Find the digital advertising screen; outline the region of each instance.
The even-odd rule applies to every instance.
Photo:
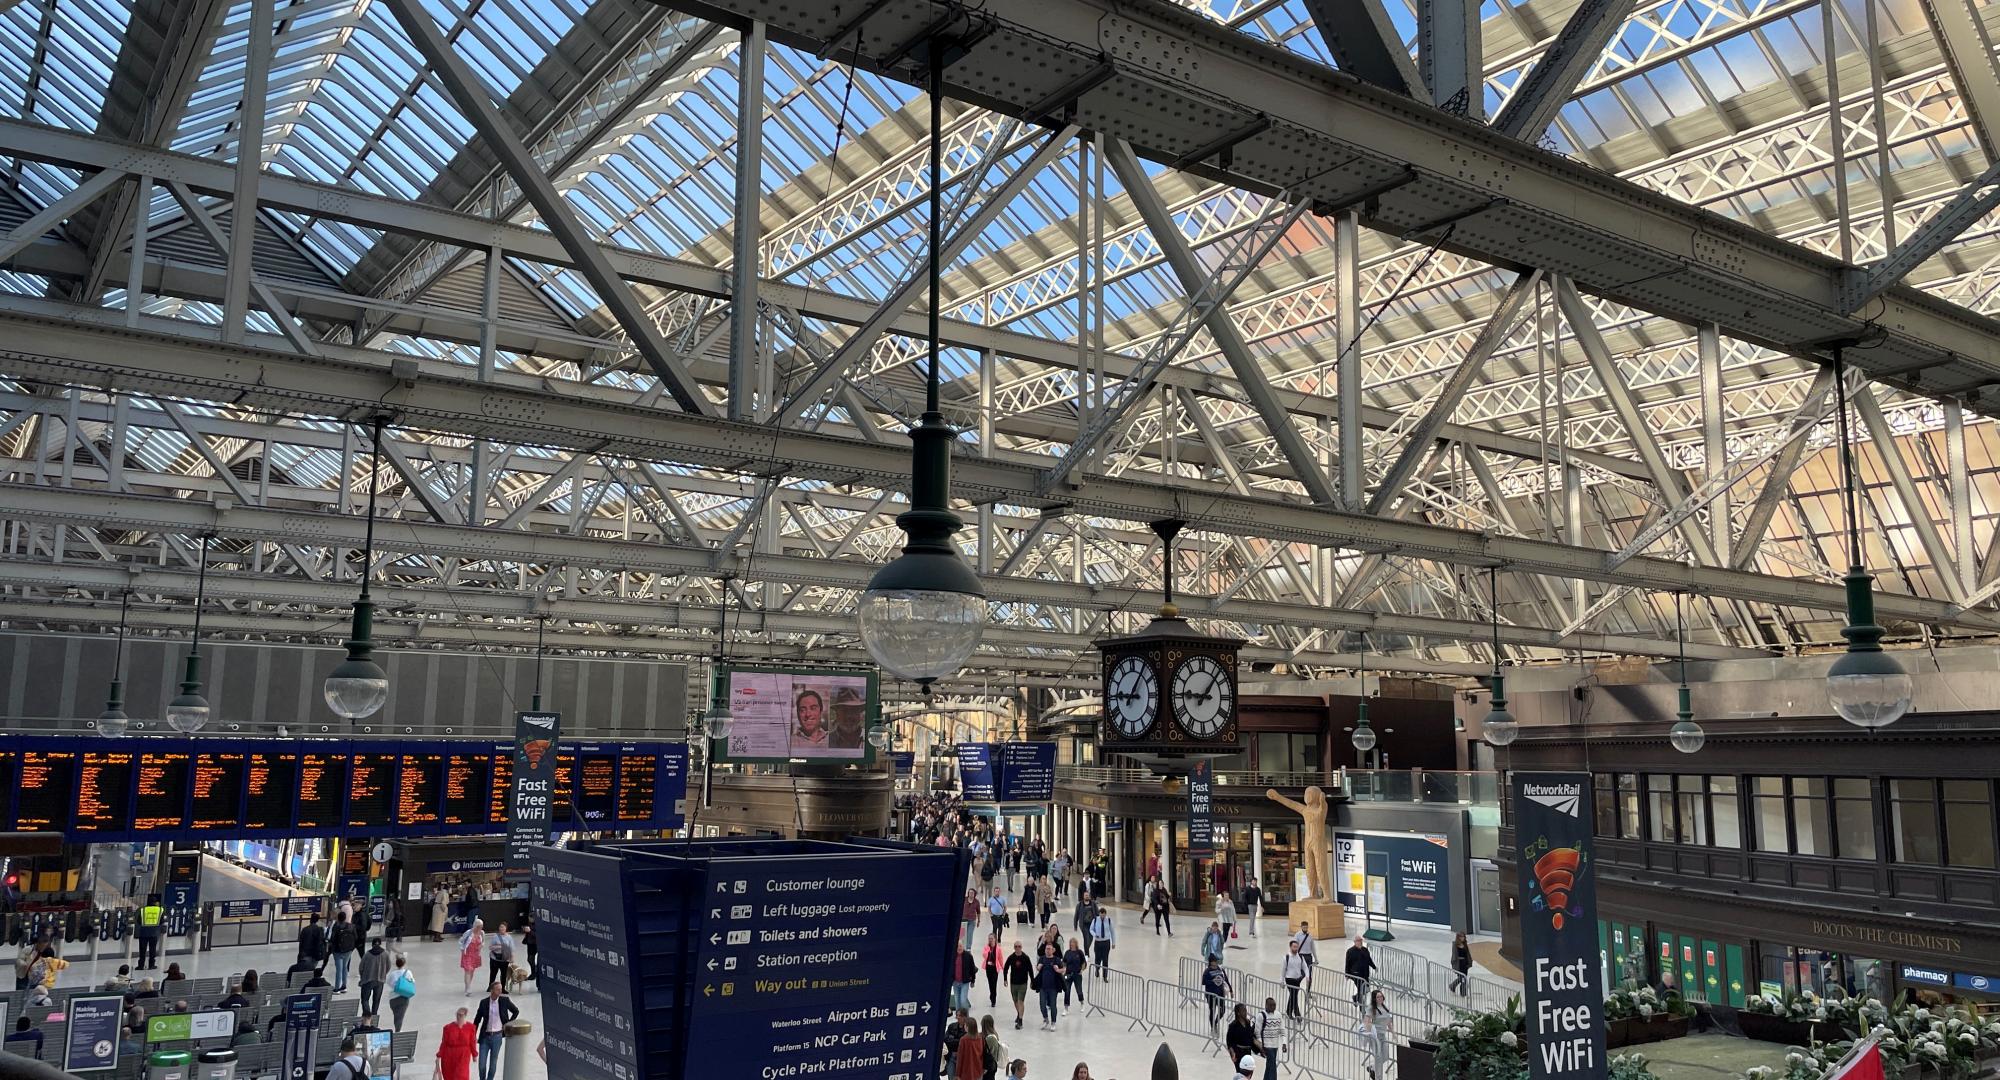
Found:
[[[744,762],[871,762],[873,753],[865,738],[870,720],[879,714],[877,674],[869,669],[791,669],[762,666],[726,666],[721,671],[733,720],[725,746],[718,751],[717,760]]]

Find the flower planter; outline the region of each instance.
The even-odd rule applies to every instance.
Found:
[[[1435,1080],[1435,1044],[1414,1040],[1396,1047],[1396,1069],[1399,1080]]]
[[[1747,1038],[1797,1046],[1810,1045],[1814,1040],[1814,1028],[1826,1028],[1826,1035],[1832,1035],[1834,1026],[1826,1023],[1812,1024],[1767,1014],[1744,1010],[1738,1012],[1737,1018],[1740,1029]]]
[[[1632,1044],[1632,1037],[1631,1028],[1635,1021],[1625,1018],[1607,1020],[1606,1029],[1606,1044],[1608,1049],[1616,1049]]]

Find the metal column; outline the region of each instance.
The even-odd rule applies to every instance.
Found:
[[[252,280],[258,181],[262,166],[262,140],[273,38],[274,0],[253,0],[247,36],[243,99],[237,124],[237,155],[224,300],[223,338],[229,343],[243,342]],[[145,206],[138,209],[141,229],[147,218]]]
[[[762,22],[752,22],[741,38],[738,56],[738,128],[735,199],[734,262],[732,267],[731,344],[728,384],[728,415],[743,421],[752,418],[753,376],[759,360],[757,340],[760,257],[763,147],[762,138],[766,28]]]

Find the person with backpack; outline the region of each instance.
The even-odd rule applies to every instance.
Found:
[[[507,924],[502,923],[495,934],[489,936],[487,940],[487,955],[489,959],[489,982],[498,983],[504,993],[509,989],[515,952],[515,944]]]
[[[1000,1064],[1005,1058],[1005,1048],[998,1036],[994,1019],[990,1014],[982,1018],[982,1029],[984,1057],[983,1080],[996,1080]]]
[[[336,921],[328,936],[328,945],[334,969],[333,990],[337,993],[346,991],[356,937],[356,928],[352,921],[343,913],[336,917]]]
[[[325,958],[327,945],[325,928],[320,925],[320,916],[316,912],[310,916],[308,923],[298,934],[298,962],[315,967]]]
[[[411,1001],[416,995],[416,982],[403,953],[397,953],[394,962],[394,970],[389,983],[389,1002],[393,1019],[393,1028],[397,1033],[402,1031],[407,1010]]]
[[[363,1040],[358,1036],[350,1034],[342,1041],[336,1058],[325,1074],[326,1080],[369,1080],[363,1050]]]
[[[359,967],[360,1009],[363,1014],[378,1014],[388,976],[390,959],[382,944],[381,937],[377,937],[362,955]]]

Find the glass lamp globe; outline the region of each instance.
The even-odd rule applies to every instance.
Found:
[[[1509,711],[1502,707],[1489,712],[1482,722],[1482,731],[1484,739],[1489,745],[1496,747],[1505,747],[1516,741],[1519,733],[1519,724]]]
[[[164,711],[164,718],[173,729],[181,733],[191,735],[202,729],[208,721],[211,711],[208,701],[198,694],[185,693],[170,701]]]
[[[96,728],[99,734],[108,737],[117,737],[126,734],[131,725],[130,719],[122,709],[110,709],[100,715],[96,722]]]
[[[876,749],[886,749],[892,742],[891,732],[885,727],[876,727],[869,730],[866,737],[869,744]]]
[[[1676,750],[1685,754],[1692,754],[1701,750],[1705,743],[1705,733],[1702,727],[1689,718],[1683,717],[1670,728],[1669,735],[1670,741]]]
[[[727,740],[733,724],[733,714],[725,702],[712,707],[705,716],[706,737],[710,739]]]
[[[1879,651],[1846,652],[1828,669],[1827,684],[1830,702],[1836,713],[1847,722],[1866,729],[1877,729],[1893,724],[1907,712],[1912,702],[1913,690],[1912,680],[1895,659]]]
[[[337,665],[323,684],[323,695],[329,707],[336,715],[348,719],[359,719],[373,715],[383,707],[389,694],[389,683],[385,671],[371,659],[358,660],[350,658]]]
[[[1378,734],[1364,722],[1356,727],[1352,733],[1351,738],[1352,744],[1356,750],[1364,752],[1371,750],[1378,744]]]
[[[915,682],[927,682],[952,675],[961,669],[980,641],[988,614],[987,602],[980,593],[947,589],[874,588],[872,585],[859,599],[859,624],[864,645],[879,665],[898,677]]]

